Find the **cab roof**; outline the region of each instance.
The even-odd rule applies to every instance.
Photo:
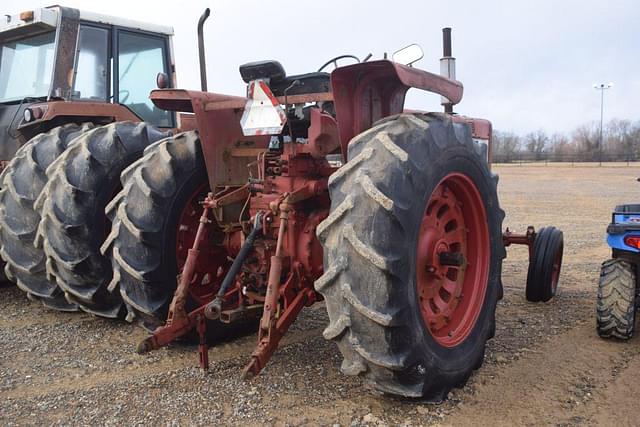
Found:
[[[0,38],[19,36],[22,33],[30,33],[34,30],[38,30],[45,31],[56,27],[61,13],[60,9],[64,6],[54,5],[43,8],[37,8],[23,11],[14,15],[6,15],[0,19]],[[172,36],[175,33],[172,27],[158,24],[138,21],[125,18],[101,14],[85,10],[77,10],[80,21],[110,25],[121,27],[128,29],[138,30]]]

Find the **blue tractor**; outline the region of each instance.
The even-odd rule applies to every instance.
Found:
[[[607,242],[612,250],[612,258],[602,263],[598,288],[597,301],[597,330],[599,335],[604,338],[630,339],[633,335],[634,331],[638,292],[637,279],[637,267],[640,263],[640,204],[617,205],[612,214],[612,220],[607,229]]]

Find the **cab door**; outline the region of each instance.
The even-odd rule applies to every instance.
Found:
[[[169,44],[166,36],[138,31],[127,30],[120,28],[115,28],[114,35],[114,101],[126,106],[130,109],[144,121],[160,127],[174,127],[175,120],[173,113],[157,108],[149,99],[150,92],[156,88],[156,75],[161,72],[171,75],[168,48]]]
[[[111,30],[107,27],[82,22],[79,28],[74,70],[73,87],[71,99],[107,102],[111,99],[110,88],[110,50]]]

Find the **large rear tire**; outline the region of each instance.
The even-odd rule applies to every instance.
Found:
[[[120,317],[123,312],[121,298],[107,291],[112,272],[110,260],[100,255],[99,248],[110,229],[111,224],[104,212],[105,206],[120,189],[120,172],[140,157],[147,146],[167,135],[147,123],[119,122],[96,128],[80,136],[64,153],[53,162],[47,170],[48,181],[36,203],[41,218],[36,237],[36,246],[44,248],[46,259],[46,270],[50,280],[54,280],[65,293],[68,301],[77,303],[83,310],[103,317],[114,318]]]
[[[604,338],[616,338],[622,340],[627,340],[633,337],[635,328],[636,308],[636,267],[629,262],[621,259],[609,259],[602,264],[597,295],[597,330],[599,335]]]
[[[7,276],[33,299],[39,299],[46,306],[65,311],[77,311],[77,305],[68,303],[55,282],[47,279],[45,268],[45,258],[42,250],[34,247],[34,240],[40,219],[39,213],[34,207],[35,201],[40,194],[47,181],[46,168],[65,150],[72,140],[93,128],[93,123],[76,124],[70,123],[53,129],[45,133],[37,135],[20,148],[0,177],[1,186],[0,195],[0,253],[6,264],[4,269]]]
[[[127,320],[137,322],[146,329],[151,330],[164,323],[171,300],[177,284],[177,274],[193,241],[201,212],[199,202],[203,200],[209,190],[206,168],[197,132],[191,131],[168,138],[149,148],[143,157],[122,174],[123,189],[107,208],[107,213],[113,222],[111,232],[102,247],[102,253],[112,256],[113,280],[109,289],[120,294],[128,310]]]
[[[330,323],[322,335],[336,342],[343,356],[342,371],[350,375],[362,375],[381,392],[408,397],[422,397],[435,401],[443,400],[451,388],[464,386],[472,371],[482,365],[486,342],[495,330],[495,310],[500,290],[501,263],[505,255],[501,234],[501,224],[504,214],[499,206],[496,188],[498,177],[492,176],[479,146],[473,143],[468,126],[454,123],[445,116],[432,114],[421,116],[402,114],[382,121],[350,142],[348,162],[330,177],[331,212],[316,230],[324,248],[324,274],[315,283],[316,289],[325,297]]]

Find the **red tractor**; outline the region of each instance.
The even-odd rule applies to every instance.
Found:
[[[137,319],[155,332],[138,346],[140,354],[158,348],[194,330],[199,333],[201,366],[208,367],[207,331],[216,335],[230,326],[259,319],[257,346],[244,371],[245,376],[258,375],[276,349],[281,338],[303,308],[324,300],[330,321],[322,335],[336,342],[343,356],[342,371],[349,375],[363,375],[380,391],[394,395],[443,399],[452,387],[462,386],[483,361],[486,341],[494,335],[496,302],[502,297],[501,268],[509,243],[528,244],[532,255],[527,295],[537,301],[555,293],[563,247],[551,245],[563,236],[553,227],[521,235],[501,231],[504,214],[498,203],[497,178],[489,169],[491,123],[452,114],[452,106],[462,99],[463,85],[454,79],[454,63],[450,49],[450,31],[445,29],[444,75],[436,75],[410,66],[422,53],[415,45],[395,53],[392,60],[361,61],[337,68],[338,56],[313,73],[288,76],[278,61],[255,62],[240,66],[240,73],[247,86],[247,97],[174,89],[153,90],[150,97],[158,108],[195,114],[198,129],[167,138],[147,149],[145,156],[122,173],[123,190],[107,208],[114,225],[101,250],[113,257],[114,275],[110,288],[119,290],[129,310],[129,320]],[[446,113],[405,112],[403,99],[411,87],[442,95]],[[332,63],[337,66],[330,74],[323,70]]]

